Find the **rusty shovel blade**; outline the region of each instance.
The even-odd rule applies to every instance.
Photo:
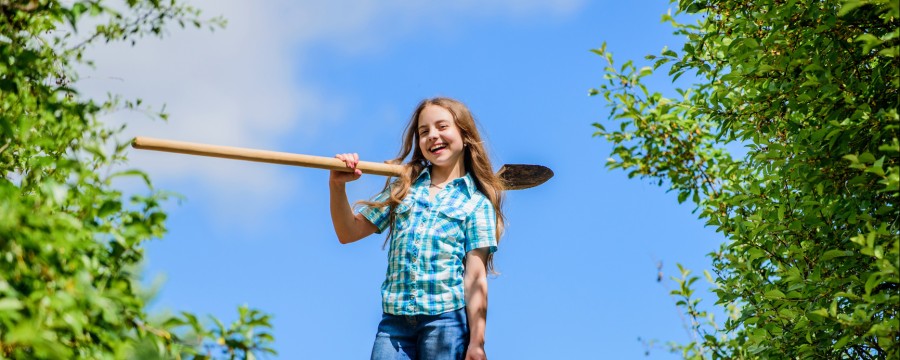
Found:
[[[505,164],[500,169],[497,174],[505,184],[505,190],[519,190],[526,189],[540,185],[552,178],[554,174],[552,170],[547,167],[539,165],[519,164]]]

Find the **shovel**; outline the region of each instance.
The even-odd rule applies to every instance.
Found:
[[[136,137],[132,142],[132,146],[137,149],[160,151],[214,157],[259,162],[316,168],[348,172],[354,171],[346,167],[344,162],[336,158],[290,153],[188,142],[142,137]],[[513,164],[504,164],[497,173],[504,183],[506,190],[517,190],[530,188],[544,183],[554,175],[549,168],[539,165]],[[386,176],[400,176],[404,170],[403,165],[361,161],[356,166],[362,173]]]

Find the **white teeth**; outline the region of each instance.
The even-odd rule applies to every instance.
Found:
[[[440,144],[442,145],[438,145],[431,148],[429,150],[432,152],[436,151],[440,149],[446,148],[447,145],[445,144]]]

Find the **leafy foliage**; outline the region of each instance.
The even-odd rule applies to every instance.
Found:
[[[222,25],[221,20],[201,21],[197,10],[172,1],[128,0],[110,6],[108,1],[0,0],[0,205],[0,358],[117,359],[154,356],[162,358],[211,358],[216,345],[229,357],[253,358],[254,353],[270,352],[271,335],[264,332],[253,335],[258,328],[270,328],[269,318],[255,310],[240,308],[240,320],[229,329],[202,332],[194,316],[186,313],[179,317],[152,322],[145,309],[149,295],[140,289],[137,267],[143,256],[143,242],[164,235],[166,215],[160,205],[166,195],[158,191],[126,197],[111,184],[116,177],[141,177],[152,190],[149,178],[139,170],[110,171],[125,162],[126,143],[117,142],[114,136],[122,130],[110,128],[96,120],[100,113],[139,107],[140,101],[122,101],[114,96],[101,103],[81,98],[71,85],[77,78],[76,66],[90,63],[82,58],[86,48],[98,42],[135,41],[144,35],[160,35],[167,24]],[[194,335],[179,335],[178,326],[191,324]],[[89,29],[80,28],[88,18],[95,25]],[[190,343],[181,339],[191,336],[197,339]],[[203,345],[205,339],[215,346]]]
[[[680,52],[668,49],[647,57],[654,65],[639,69],[630,61],[617,68],[605,45],[593,51],[607,59],[603,84],[590,94],[603,96],[612,108],[609,124],[596,123],[596,134],[615,144],[607,167],[629,171],[627,175],[654,179],[678,193],[678,202],[693,201],[701,218],[728,238],[712,255],[717,305],[725,307],[730,317],[720,324],[701,308],[691,289],[696,278],[684,270],[674,295],[692,320],[693,342],[674,347],[689,359],[845,358],[884,359],[900,357],[900,237],[898,111],[900,99],[900,26],[900,5],[894,0],[772,0],[751,2],[727,0],[680,0],[675,13],[662,16],[686,41]],[[664,68],[673,81],[686,73],[696,81],[672,99],[646,89],[643,79]],[[740,159],[733,158],[727,149],[745,145],[749,152]]]
[[[192,355],[197,355],[197,359],[213,359],[213,354],[218,353],[229,359],[255,359],[255,353],[277,354],[268,345],[274,341],[274,337],[269,332],[257,330],[261,328],[270,328],[270,316],[242,305],[239,309],[239,318],[226,328],[223,323],[214,317],[210,317],[216,326],[207,331],[202,323],[192,314],[183,312],[181,318],[173,317],[166,322],[167,326],[177,327],[188,326],[191,332],[185,337],[185,342],[195,345],[188,349]]]

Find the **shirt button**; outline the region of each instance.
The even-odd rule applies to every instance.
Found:
[[[413,263],[416,263],[418,260],[417,256],[416,258],[415,256],[412,260]]]

